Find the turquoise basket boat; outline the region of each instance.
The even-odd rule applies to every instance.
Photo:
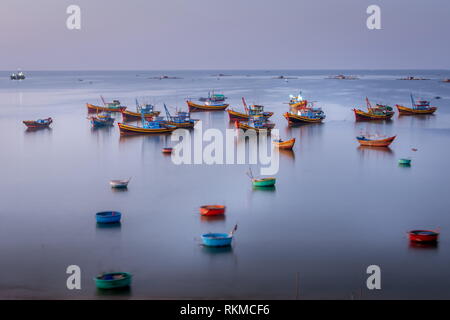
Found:
[[[114,289],[127,287],[131,285],[132,274],[125,272],[114,272],[112,273],[105,273],[98,276],[94,278],[95,282],[97,288],[102,289]]]
[[[411,159],[405,158],[401,158],[403,159],[399,159],[398,162],[401,165],[411,165]]]
[[[210,247],[224,247],[231,246],[233,235],[226,233],[206,233],[208,234],[204,234],[200,237],[202,238],[203,245]]]
[[[100,212],[96,213],[96,219],[97,223],[104,224],[116,223],[120,222],[121,218],[121,213],[116,211],[103,211],[105,212]]]
[[[252,183],[254,187],[274,187],[276,182],[276,178],[263,178],[261,179],[252,179]]]

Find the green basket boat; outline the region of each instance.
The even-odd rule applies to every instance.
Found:
[[[252,179],[253,186],[258,187],[272,187],[274,186],[276,182],[276,178],[264,178],[260,179]]]
[[[105,273],[98,276],[94,278],[96,286],[99,289],[113,289],[122,288],[130,286],[131,282],[132,275],[130,273],[124,272],[114,272],[112,273]]]
[[[401,159],[399,159],[398,162],[400,165],[410,165],[411,163],[411,159],[403,158]]]

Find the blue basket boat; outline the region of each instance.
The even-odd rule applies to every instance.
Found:
[[[208,234],[204,234],[200,237],[202,238],[203,245],[210,247],[226,247],[231,245],[233,237],[233,235],[226,233],[206,233]]]
[[[105,212],[100,212],[96,213],[96,219],[97,223],[105,224],[112,223],[116,223],[120,222],[121,218],[121,213],[116,211],[103,211]]]

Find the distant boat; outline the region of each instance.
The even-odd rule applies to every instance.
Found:
[[[393,142],[396,137],[396,136],[389,137],[383,136],[363,135],[361,135],[356,137],[361,146],[378,147],[387,147]]]
[[[272,177],[264,178],[259,178],[259,179],[254,177],[251,168],[247,173],[247,174],[251,180],[254,187],[274,187],[276,182],[276,178]]]
[[[225,103],[226,97],[222,94],[217,94],[213,91],[208,93],[208,97],[206,98],[200,98],[199,101],[204,103],[202,104],[200,103],[196,103],[191,100],[187,100],[186,102],[189,108],[190,113],[191,112],[204,111],[223,111],[230,105]]]
[[[400,165],[404,165],[408,166],[412,164],[411,163],[412,160],[408,158],[402,158],[398,160],[398,162]]]
[[[26,79],[26,77],[24,73],[20,71],[17,73],[13,73],[10,75],[10,79],[13,80],[22,80]]]
[[[121,213],[116,211],[103,211],[105,212],[100,212],[96,213],[96,219],[97,223],[103,224],[116,223],[120,222],[121,218]]]
[[[204,216],[212,216],[223,215],[225,212],[226,207],[223,205],[204,205],[199,208],[199,210],[200,214]]]
[[[296,139],[294,138],[292,138],[292,139],[284,141],[280,139],[276,140],[273,140],[273,144],[280,149],[289,150],[291,150],[293,147],[295,143]]]
[[[164,103],[164,107],[166,114],[166,119],[164,122],[164,124],[175,126],[177,128],[194,128],[195,124],[200,120],[190,118],[190,112],[186,112],[178,111],[176,115],[174,116],[171,115],[166,105]]]
[[[98,116],[93,116],[89,117],[92,127],[95,128],[109,126],[113,126],[115,119],[110,116],[112,115],[108,112],[109,113],[101,114],[96,115]]]
[[[173,152],[173,148],[169,147],[166,147],[162,149],[162,152],[167,154],[171,154]]]
[[[243,96],[242,100],[244,107],[245,113],[240,112],[230,109],[226,110],[229,116],[229,120],[232,121],[250,121],[251,118],[256,116],[264,118],[264,120],[267,120],[275,113],[271,112],[265,112],[264,110],[264,106],[260,105],[251,105],[248,107],[246,103],[245,99]]]
[[[411,108],[400,105],[397,104],[396,106],[398,110],[400,115],[418,115],[433,114],[437,109],[437,107],[430,106],[430,101],[426,100],[421,100],[415,101],[413,96],[411,93],[411,100],[412,106]]]
[[[433,243],[438,241],[439,233],[439,232],[431,230],[413,230],[408,232],[409,238],[410,241],[414,242],[418,242]]]
[[[387,105],[378,104],[374,107],[373,108],[368,98],[366,96],[366,102],[368,111],[366,112],[359,109],[353,109],[355,115],[356,121],[379,120],[388,120],[392,118],[395,113],[391,107]]]
[[[110,186],[113,188],[127,188],[128,185],[131,179],[130,177],[129,179],[125,180],[110,180]]]
[[[111,102],[106,102],[102,96],[101,97],[102,101],[104,105],[102,108],[102,106],[98,106],[87,103],[86,102],[86,106],[88,110],[88,112],[103,112],[101,111],[110,112],[121,112],[127,108],[126,106],[122,106],[119,100],[114,100]]]
[[[275,123],[270,122],[261,118],[255,117],[257,118],[251,118],[251,120],[247,122],[239,121],[235,121],[235,127],[239,129],[241,129],[245,131],[249,130],[253,130],[257,133],[264,132],[270,132],[270,130],[274,128],[275,124]]]
[[[102,289],[114,289],[127,287],[131,285],[132,274],[125,272],[113,272],[111,273],[104,273],[94,278],[95,283],[97,288]]]
[[[48,128],[53,121],[51,117],[50,117],[46,119],[30,120],[26,120],[22,122],[30,129]]]
[[[311,123],[320,123],[326,118],[325,114],[322,109],[314,106],[313,101],[308,103],[297,103],[290,104],[290,111],[283,114],[283,115],[288,122],[289,126],[293,126],[298,124]]]

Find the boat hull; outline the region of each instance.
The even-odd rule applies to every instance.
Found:
[[[96,215],[96,222],[101,224],[105,224],[116,223],[120,222],[121,218],[121,214],[120,212],[112,211],[107,211],[103,212],[98,212]]]
[[[134,121],[138,121],[142,119],[141,113],[129,111],[128,110],[125,110],[121,111],[123,121],[125,122]],[[155,111],[151,113],[144,114],[145,119],[148,121],[152,121],[153,119],[153,117],[159,116],[160,112],[161,111]]]
[[[116,272],[114,273],[108,273],[94,278],[95,282],[97,288],[102,289],[114,289],[127,287],[131,285],[132,274],[125,272]],[[106,276],[105,275],[109,276],[113,279],[103,279],[101,278]],[[122,276],[122,278],[118,279],[114,279],[113,276]]]
[[[282,115],[287,119],[289,125],[293,125],[309,123],[320,123],[324,120],[320,118],[313,118],[302,116],[297,115],[287,112]]]
[[[186,101],[190,112],[194,112],[211,111],[222,111],[226,109],[229,105],[230,104],[216,105],[205,105],[197,104],[191,101]]]
[[[252,182],[253,186],[256,187],[272,187],[274,186],[276,182],[276,178],[265,178],[263,179],[253,179]]]
[[[358,138],[358,141],[361,146],[374,147],[387,147],[395,140],[396,136],[395,136],[384,139],[376,140],[359,140]]]
[[[206,206],[201,206],[199,209],[200,214],[203,216],[213,216],[224,215],[225,213],[225,208],[227,207],[220,205],[204,205]]]
[[[257,133],[266,132],[270,132],[274,125],[275,124],[262,128],[256,128],[251,126],[244,122],[236,121],[235,122],[235,127],[239,129],[241,129],[245,131],[249,130],[253,130]]]
[[[44,123],[40,123],[36,121],[30,120],[26,120],[22,122],[28,127],[27,128],[31,129],[48,128],[53,121],[52,118],[48,118],[46,122]]]
[[[165,124],[171,125],[176,127],[177,128],[188,128],[186,129],[194,128],[196,123],[194,121],[182,122],[164,121]]]
[[[248,121],[250,120],[250,116],[247,114],[239,112],[232,110],[227,110],[227,112],[229,116],[229,120],[232,121]],[[273,112],[264,112],[261,116],[266,119],[270,118],[273,114]]]
[[[438,241],[439,233],[431,230],[413,230],[409,232],[408,231],[409,239],[410,241],[415,242],[429,243],[433,243]]]
[[[113,118],[107,119],[101,119],[94,117],[91,118],[91,123],[92,127],[96,128],[100,127],[113,126],[114,122],[114,120]]]
[[[87,103],[86,104],[89,113],[99,112],[103,112],[101,111],[108,112],[121,112],[125,110],[126,108],[127,107],[109,108],[105,107],[97,106]]]
[[[393,117],[394,113],[395,112],[389,113],[388,113],[385,115],[378,115],[370,113],[357,109],[353,109],[355,115],[355,119],[358,121],[364,121],[383,120],[389,120]]]
[[[273,144],[280,149],[287,150],[292,150],[293,147],[295,143],[295,138],[292,138],[292,139],[285,141],[281,142],[273,141]]]
[[[432,114],[438,109],[435,107],[431,107],[427,109],[423,110],[416,109],[410,108],[404,106],[398,105],[396,105],[400,115],[427,115]]]
[[[204,234],[201,236],[203,244],[204,245],[210,247],[224,247],[231,246],[232,241],[233,237],[232,235],[223,233],[207,233],[209,234]]]
[[[120,123],[118,123],[119,130],[121,135],[129,135],[150,134],[162,134],[169,133],[177,129],[175,128],[177,127],[172,127],[156,128],[158,129],[152,128],[145,128],[134,126],[127,125]]]

